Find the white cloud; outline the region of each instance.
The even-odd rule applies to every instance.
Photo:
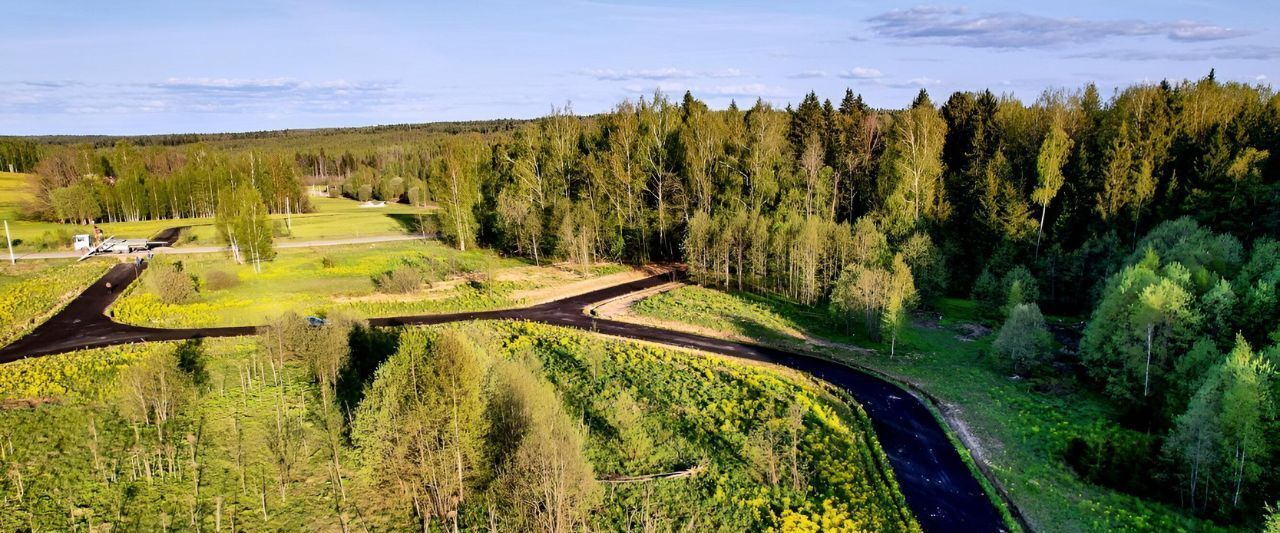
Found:
[[[748,83],[746,84],[713,86],[702,90],[702,93],[715,96],[738,97],[784,97],[789,96],[793,93],[785,89],[761,83]]]
[[[21,94],[21,98],[0,97],[0,113],[139,114],[182,112],[209,113],[256,113],[301,111],[320,112],[363,111],[388,108],[402,101],[411,101],[420,96],[399,91],[397,83],[377,81],[354,82],[345,80],[306,81],[280,77],[259,79],[201,78],[171,78],[161,81],[125,83],[73,83],[37,80],[33,81],[0,82],[0,94]]]
[[[664,68],[660,69],[623,70],[605,69],[585,69],[584,74],[599,80],[613,81],[636,80],[658,80],[685,79],[694,77],[694,73],[690,71],[672,68]]]
[[[696,71],[674,68],[661,68],[657,69],[628,69],[624,70],[606,69],[585,69],[581,74],[603,81],[629,81],[640,80],[653,81],[676,80],[703,78],[730,78],[741,77],[745,74],[737,68],[727,68],[718,70]]]
[[[1016,12],[985,13],[971,16],[962,8],[916,7],[890,11],[868,19],[872,29],[878,36],[902,40],[915,40],[923,43],[982,48],[1039,48],[1072,43],[1087,43],[1118,37],[1163,36],[1173,41],[1193,42],[1229,39],[1252,33],[1247,31],[1194,21],[1162,22],[1148,22],[1133,20],[1091,20],[1080,18],[1055,18]]]
[[[927,76],[923,76],[904,80],[881,80],[883,79],[872,80],[874,84],[892,88],[905,89],[926,88],[926,87],[939,85],[943,82],[938,79],[931,78]]]
[[[688,85],[681,83],[660,82],[656,84],[633,84],[623,87],[626,91],[637,94],[646,95],[658,90],[668,95],[678,95],[688,91],[696,97],[745,97],[780,98],[794,96],[793,92],[783,88],[761,83],[753,83],[718,85]]]
[[[833,73],[823,70],[807,70],[786,76],[791,79],[814,79],[836,77],[847,79],[851,79],[872,80],[881,78],[884,74],[879,70],[874,68],[862,67],[854,67],[852,69]]]
[[[862,67],[856,67],[851,70],[839,73],[838,76],[842,78],[851,79],[874,79],[882,77],[882,72],[878,69]]]
[[[262,90],[289,89],[297,86],[297,82],[288,78],[252,79],[202,78],[169,78],[152,86],[159,88],[233,90]]]
[[[792,79],[814,79],[831,77],[828,72],[821,70],[808,70],[786,76]]]
[[[1191,22],[1180,22],[1173,25],[1168,33],[1168,38],[1179,41],[1208,41],[1228,39],[1244,35],[1241,31],[1214,25],[1208,25]]]
[[[729,68],[727,69],[707,72],[705,76],[713,78],[731,78],[744,76],[741,70],[734,68]]]
[[[1226,59],[1266,61],[1280,58],[1280,47],[1257,45],[1224,45],[1187,50],[1169,50],[1165,49],[1149,50],[1127,49],[1107,49],[1076,53],[1065,57],[1072,58],[1097,59],[1109,59],[1129,61],[1171,60],[1176,61],[1202,61],[1214,59]]]

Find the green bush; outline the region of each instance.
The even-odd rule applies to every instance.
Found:
[[[1001,284],[1005,297],[1004,302],[1008,308],[1007,311],[1011,311],[1013,306],[1028,303],[1037,303],[1039,299],[1039,285],[1037,280],[1026,267],[1019,265],[1010,270],[1003,278]]]
[[[1039,299],[1039,283],[1026,267],[1017,264],[1001,276],[986,267],[975,281],[971,297],[980,304],[979,312],[987,319],[997,318],[1010,312],[1014,306],[1024,303],[1036,303]]]
[[[1169,487],[1162,487],[1152,473],[1161,471],[1160,454],[1161,442],[1159,438],[1138,432],[1110,426],[1094,427],[1070,439],[1063,454],[1064,461],[1083,479],[1096,484],[1137,495],[1149,495],[1167,493]]]
[[[71,246],[75,237],[69,230],[60,228],[56,230],[48,230],[44,232],[39,240],[35,243],[35,247],[40,250],[63,249]]]
[[[224,290],[239,285],[240,279],[236,273],[219,270],[213,270],[206,273],[204,287],[209,290]]]
[[[271,223],[272,236],[277,238],[284,237],[288,237],[292,234],[291,230],[285,222],[277,220]]]
[[[401,265],[374,278],[374,284],[380,292],[395,294],[404,294],[414,292],[420,289],[424,282],[423,275],[417,268],[407,265]]]
[[[1014,372],[1021,374],[1030,370],[1049,357],[1052,339],[1046,328],[1044,319],[1037,305],[1033,303],[1016,304],[1010,311],[1009,316],[1001,328],[992,347],[1002,359],[1011,363]]]
[[[160,262],[153,264],[150,268],[151,272],[148,277],[148,284],[151,291],[163,302],[169,304],[180,304],[192,302],[197,297],[197,289],[195,281],[190,275],[183,271],[181,263],[166,263]]]
[[[188,376],[195,385],[204,385],[208,380],[208,373],[205,361],[205,350],[202,338],[185,340],[176,347],[175,354],[178,369]]]
[[[989,269],[984,269],[976,280],[972,289],[971,298],[980,304],[979,311],[984,314],[988,314],[994,309],[998,308],[1005,303],[1005,294],[999,278],[993,274]]]

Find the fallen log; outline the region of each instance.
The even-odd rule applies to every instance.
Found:
[[[694,476],[705,470],[705,465],[700,464],[688,469],[670,472],[649,474],[634,476],[610,476],[596,481],[603,483],[627,483],[644,482],[663,479],[675,479]]]

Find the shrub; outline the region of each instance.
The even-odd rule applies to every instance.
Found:
[[[374,278],[374,284],[380,292],[398,294],[402,294],[414,292],[420,289],[424,282],[422,273],[417,268],[407,265],[401,265]]]
[[[240,283],[240,279],[236,273],[217,270],[212,270],[205,274],[205,288],[209,290],[225,290],[236,286]]]
[[[1009,269],[1002,277],[986,267],[975,281],[971,297],[980,304],[980,312],[987,318],[998,318],[1002,313],[1007,315],[1016,305],[1026,303],[1036,303],[1039,299],[1039,285],[1036,279],[1026,267],[1019,265]]]
[[[1046,328],[1044,319],[1037,305],[1033,303],[1015,305],[1000,331],[993,345],[993,349],[1004,359],[1011,361],[1014,371],[1018,373],[1023,373],[1041,362],[1049,353],[1051,338]]]
[[[291,236],[291,230],[285,222],[277,220],[272,222],[271,227],[273,237],[286,237]]]
[[[1092,483],[1136,494],[1158,494],[1166,491],[1154,481],[1152,473],[1161,469],[1159,460],[1161,443],[1158,437],[1116,427],[1104,426],[1085,430],[1069,439],[1063,455],[1064,461],[1083,479]]]
[[[486,272],[469,272],[464,275],[467,280],[470,287],[479,291],[486,291],[492,286],[492,276]]]
[[[1039,299],[1038,281],[1026,267],[1020,265],[1011,269],[1003,278],[1001,284],[1004,291],[1005,303],[1011,311],[1014,306],[1026,303],[1037,303]]]
[[[43,232],[42,236],[35,244],[37,249],[43,250],[69,248],[74,240],[73,234],[66,229],[61,228],[56,230],[50,230]]]
[[[1000,281],[997,276],[993,275],[989,268],[984,268],[980,275],[976,280],[973,287],[971,297],[980,304],[981,311],[987,312],[1004,304],[1004,296]]]
[[[208,373],[205,362],[205,351],[202,338],[185,340],[177,346],[174,353],[177,360],[177,367],[191,379],[194,384],[202,385],[208,381]]]
[[[188,303],[195,299],[197,292],[195,280],[181,268],[181,263],[157,263],[150,267],[152,271],[148,283],[150,290],[163,302],[169,304],[179,304]]]

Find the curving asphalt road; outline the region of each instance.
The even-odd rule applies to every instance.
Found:
[[[928,408],[917,397],[897,385],[857,369],[829,361],[770,348],[630,323],[596,318],[583,313],[589,305],[672,281],[674,274],[663,274],[567,298],[521,309],[370,319],[371,326],[421,325],[485,319],[520,319],[581,329],[615,336],[705,351],[728,356],[777,364],[800,370],[844,389],[860,404],[869,417],[911,511],[925,531],[1005,531],[1003,519]],[[17,341],[0,350],[0,363],[80,349],[138,342],[246,335],[254,333],[254,327],[168,329],[133,326],[114,322],[104,314],[123,288],[134,281],[146,265],[121,264],[117,265],[51,319]]]

